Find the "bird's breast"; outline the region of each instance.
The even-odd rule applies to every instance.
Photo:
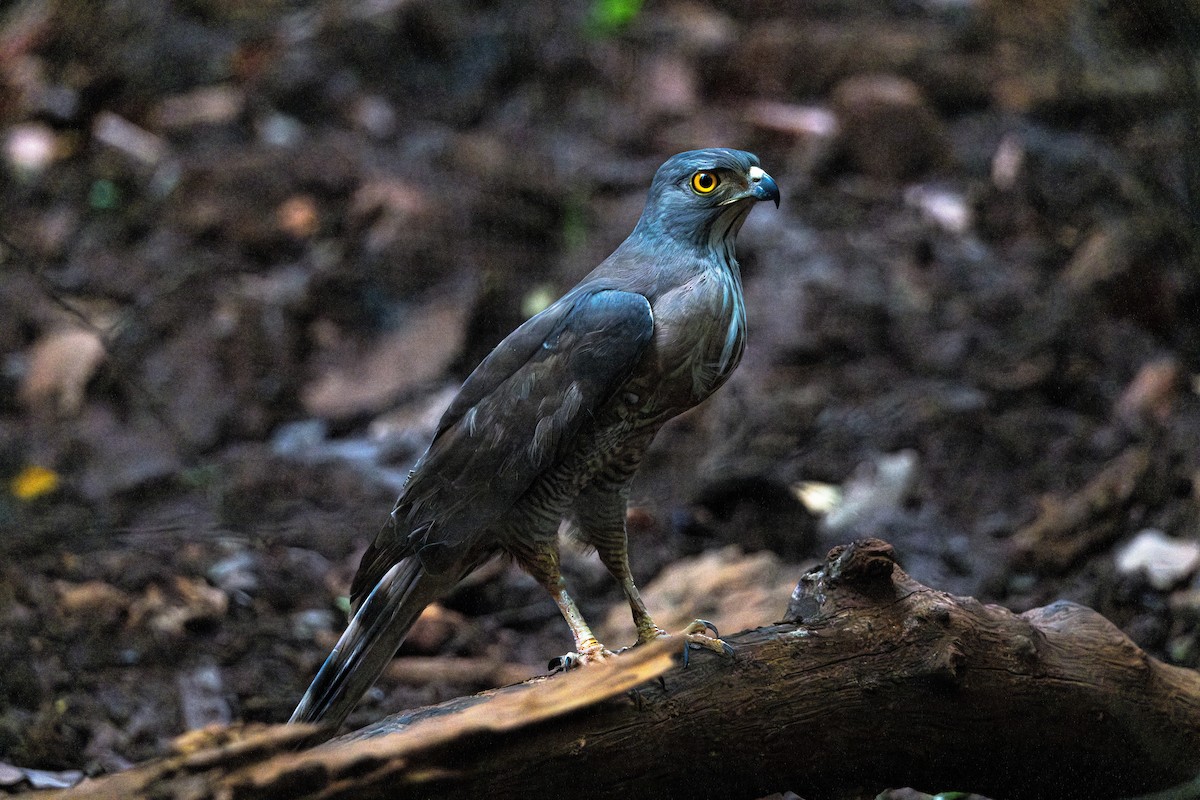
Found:
[[[702,401],[723,384],[740,361],[745,343],[745,311],[740,281],[735,265],[732,270],[727,269],[706,271],[661,296],[654,305],[655,335],[647,366],[658,374],[657,394],[663,407],[668,406],[677,413]]]

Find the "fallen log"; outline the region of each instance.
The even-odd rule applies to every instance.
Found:
[[[1155,661],[1096,612],[1067,602],[1019,614],[924,587],[902,572],[886,542],[867,540],[833,550],[822,568],[801,578],[782,623],[727,637],[737,650],[732,660],[705,651],[693,654],[686,669],[679,666],[681,643],[676,637],[633,650],[607,663],[399,714],[317,748],[286,752],[319,731],[298,726],[273,728],[234,743],[168,758],[58,794],[64,798],[412,798],[461,797],[516,798],[565,796],[754,798],[788,789],[810,800],[871,796],[886,787],[969,790],[1001,798],[1109,798],[1160,790],[1200,774],[1200,673]]]

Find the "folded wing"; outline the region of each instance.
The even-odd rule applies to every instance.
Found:
[[[654,324],[650,303],[640,294],[618,290],[574,291],[511,333],[472,373],[443,417],[432,444],[416,466],[392,514],[392,524],[385,527],[365,555],[351,591],[355,607],[399,559],[416,556],[427,571],[456,570],[458,560],[488,543],[475,540],[508,511],[543,473],[570,452],[580,432],[628,379],[652,340]]]

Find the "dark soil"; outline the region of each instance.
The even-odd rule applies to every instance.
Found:
[[[1200,522],[1200,250],[1200,104],[1186,89],[1194,19],[1163,19],[1125,4],[966,2],[671,3],[429,0],[370,2],[46,2],[10,5],[0,26],[0,116],[5,144],[0,217],[0,762],[46,770],[112,771],[162,753],[180,732],[215,722],[285,720],[344,623],[344,597],[359,554],[379,527],[455,386],[505,333],[588,271],[631,230],[654,168],[673,152],[714,144],[754,150],[785,192],[782,208],[756,208],[739,239],[752,340],[744,364],[718,396],[665,429],[641,473],[632,520],[634,572],[644,584],[675,560],[732,543],[800,565],[835,544],[869,534],[889,540],[919,581],[1021,610],[1065,597],[1099,609],[1156,657],[1191,667],[1200,663],[1200,580],[1186,571],[1168,587],[1116,569],[1113,552],[1147,527],[1195,543]],[[553,603],[516,569],[494,564],[490,580],[469,582],[401,651],[538,667],[570,644]],[[1054,565],[1016,544],[1049,509],[1080,496],[1110,463],[1141,448],[1150,462],[1129,493],[1093,501],[1094,515],[1061,537],[1093,537]],[[350,722],[484,688],[494,677],[470,681],[380,682]],[[621,593],[581,555],[566,566],[585,613],[600,619]],[[861,489],[862,507],[823,522],[798,499],[806,481]]]

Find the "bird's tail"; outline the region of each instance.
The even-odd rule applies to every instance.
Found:
[[[293,713],[289,722],[340,724],[383,671],[423,609],[453,588],[459,576],[428,573],[418,557],[409,557],[392,566],[360,606]]]

